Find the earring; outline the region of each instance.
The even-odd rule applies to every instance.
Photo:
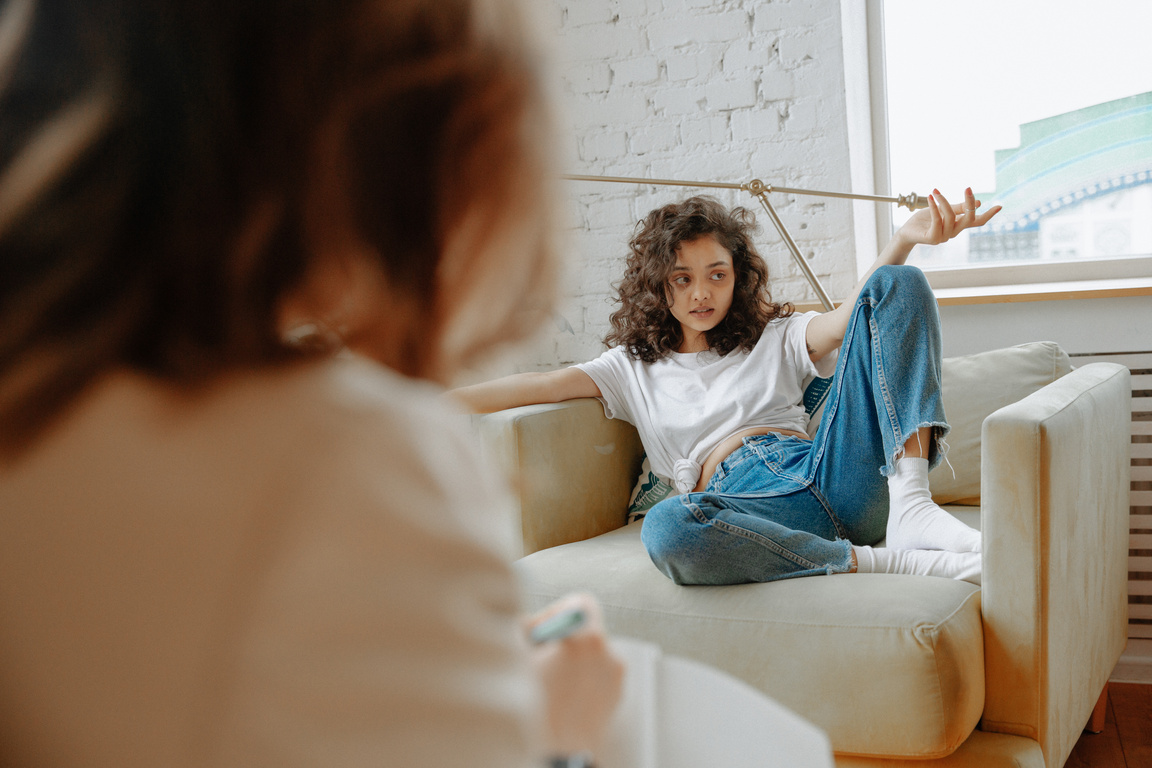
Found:
[[[310,322],[304,322],[286,331],[282,336],[282,340],[287,347],[300,352],[312,354],[333,353],[339,351],[345,347],[344,337],[336,330],[330,327],[322,321],[317,320]]]

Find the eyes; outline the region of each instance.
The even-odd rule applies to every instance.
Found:
[[[689,275],[681,274],[672,277],[670,281],[673,286],[677,288],[685,288],[691,284],[692,279]],[[728,278],[729,273],[725,271],[717,271],[709,274],[708,279],[716,283],[722,283]]]

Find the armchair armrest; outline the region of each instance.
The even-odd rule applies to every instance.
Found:
[[[1128,528],[1131,394],[1128,369],[1102,363],[1084,366],[1023,399],[991,414],[983,423],[981,477],[984,555],[982,601],[985,641],[986,700],[981,729],[1030,737],[1040,742],[1047,766],[1061,766],[1078,738],[1126,642]]]
[[[643,450],[636,430],[626,422],[606,418],[598,399],[580,399],[560,403],[520,407],[481,416],[476,420],[483,452],[510,476],[518,509],[523,545],[521,556],[550,547],[590,538],[624,525],[630,493],[640,471]]]

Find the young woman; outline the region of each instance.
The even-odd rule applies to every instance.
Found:
[[[752,243],[753,218],[746,209],[727,210],[714,200],[699,197],[655,210],[637,227],[607,342],[612,347],[594,361],[555,372],[523,374],[453,391],[470,408],[481,411],[581,397],[599,397],[609,415],[636,425],[654,471],[669,480],[679,493],[651,508],[643,523],[642,540],[658,568],[679,584],[725,584],[854,571],[880,571],[934,575],[980,582],[980,536],[931,502],[927,473],[942,457],[941,444],[948,429],[940,399],[940,336],[935,300],[920,270],[903,265],[914,245],[944,243],[964,229],[985,224],[1000,208],[981,213],[969,188],[961,205],[953,206],[938,192],[901,228],[851,294],[833,312],[798,314],[770,299],[767,269]],[[804,380],[836,373],[817,434],[809,441],[801,401]],[[887,548],[870,547],[887,536]]]
[[[470,437],[444,408],[439,386],[470,358],[536,324],[551,295],[544,101],[535,74],[539,67],[518,8],[500,0],[0,0],[0,628],[0,764],[28,766],[540,766],[545,755],[591,748],[618,696],[621,671],[596,630],[529,654],[507,555],[508,499],[502,484],[475,458]],[[305,323],[348,340],[376,360],[334,354],[330,344],[285,344],[282,331]]]

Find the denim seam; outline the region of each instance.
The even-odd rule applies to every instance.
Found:
[[[760,457],[750,448],[743,450],[748,447],[744,444],[737,448],[718,464],[705,488],[705,492],[732,495],[719,487],[726,478],[749,461],[755,460]]]
[[[775,461],[769,456],[759,450],[753,449],[758,457],[770,471],[778,477],[790,480],[803,486],[809,486],[812,480],[806,475],[798,475],[785,471],[778,462]]]
[[[893,455],[887,462],[887,467],[891,472],[893,463],[903,450],[903,443],[899,442],[902,435],[902,430],[899,423],[899,418],[893,403],[883,363],[883,353],[878,329],[870,314],[868,321],[873,353],[873,363],[877,369],[876,378],[878,390],[889,418],[889,426],[897,442]],[[875,309],[873,305],[869,302],[871,308]]]
[[[768,538],[757,533],[714,518],[710,518],[696,505],[686,500],[682,504],[690,509],[694,517],[702,524],[711,526],[761,545],[765,548],[798,564],[809,568],[816,569],[827,567],[811,561],[785,548]]]
[[[842,368],[846,363],[850,350],[842,347],[845,340],[851,348],[851,340],[854,336],[861,308],[871,300],[866,297],[861,297],[858,301],[857,305],[851,316],[843,339],[836,370],[833,375],[833,381],[836,391],[832,409],[826,412],[822,418],[821,425],[826,420],[834,419],[842,400],[844,379]],[[809,476],[806,480],[806,484],[812,484],[826,448],[828,440],[825,434],[818,445],[814,445],[815,453],[810,455],[809,464]]]
[[[842,523],[832,509],[830,504],[822,494],[814,483],[809,483],[807,488],[822,506],[837,532],[838,538],[852,543]]]

